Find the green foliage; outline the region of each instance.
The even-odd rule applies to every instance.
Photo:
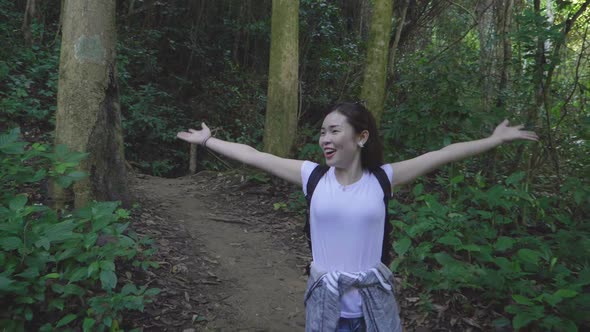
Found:
[[[24,46],[19,33],[22,22],[21,14],[15,15],[16,11],[11,2],[0,0],[0,45],[11,45],[0,50],[0,98],[0,121],[12,123],[33,122],[44,127],[53,121],[56,108],[55,100],[57,91],[59,60],[59,48],[52,45],[35,44],[31,46]],[[32,26],[32,33],[35,40],[41,40],[46,30],[44,25],[34,22]]]
[[[410,276],[428,292],[463,292],[466,288],[480,292],[483,300],[512,315],[512,325],[516,330],[526,326],[546,330],[575,330],[576,326],[587,322],[590,276],[590,228],[579,216],[588,215],[588,195],[589,185],[569,187],[562,192],[565,197],[540,197],[525,190],[521,184],[524,174],[520,172],[509,176],[503,184],[487,185],[474,177],[458,177],[448,181],[447,185],[453,188],[454,199],[443,203],[442,195],[425,193],[422,184],[417,184],[412,191],[412,204],[403,204],[394,199],[390,208],[402,216],[394,222],[396,238],[393,248],[397,255],[392,265],[392,269],[405,276]],[[497,321],[499,325],[506,323],[506,319]]]
[[[119,202],[95,202],[81,209],[61,214],[40,203],[32,201],[26,194],[18,193],[25,186],[37,185],[42,181],[52,180],[66,188],[86,175],[75,169],[86,154],[70,152],[62,145],[53,149],[49,146],[36,143],[30,146],[18,140],[19,130],[15,129],[0,135],[0,249],[0,302],[4,309],[0,316],[0,327],[12,331],[30,330],[36,326],[42,331],[49,331],[82,325],[84,331],[114,329],[121,321],[124,310],[143,310],[145,303],[149,303],[158,290],[143,286],[139,288],[130,283],[121,286],[116,274],[116,264],[130,262],[145,269],[158,264],[147,260],[154,250],[150,239],[140,237],[128,228],[129,211],[118,208]]]

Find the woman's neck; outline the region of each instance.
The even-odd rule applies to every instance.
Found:
[[[360,180],[363,174],[362,166],[360,162],[356,163],[352,163],[351,167],[345,168],[341,168],[335,167],[335,174],[336,178],[341,185],[346,186],[354,183]]]

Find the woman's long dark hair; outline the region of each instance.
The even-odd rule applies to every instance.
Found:
[[[380,167],[383,163],[383,144],[379,135],[375,119],[371,113],[360,103],[343,102],[335,105],[329,109],[328,114],[336,111],[345,116],[348,122],[354,129],[357,134],[360,134],[363,130],[367,130],[369,133],[369,137],[361,151],[361,164],[363,169],[370,169]]]

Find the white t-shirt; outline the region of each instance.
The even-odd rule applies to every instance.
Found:
[[[383,199],[383,191],[377,178],[366,169],[360,180],[352,184],[343,187],[337,180],[332,166],[320,180],[312,196],[310,212],[310,224],[313,262],[323,271],[335,271],[352,273],[366,271],[380,263],[382,251],[385,213]],[[355,318],[363,316],[362,309],[362,301],[358,290],[353,289],[343,295],[341,299],[341,317],[348,318]],[[307,184],[310,174],[318,164],[305,160],[301,170],[304,195],[307,194]],[[393,177],[393,170],[390,164],[386,164],[380,167],[387,173],[390,183]]]

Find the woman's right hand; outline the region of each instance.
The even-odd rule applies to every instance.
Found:
[[[204,122],[201,124],[202,130],[189,129],[188,132],[177,132],[177,138],[179,138],[190,143],[197,144],[203,144],[211,135],[211,131]]]

